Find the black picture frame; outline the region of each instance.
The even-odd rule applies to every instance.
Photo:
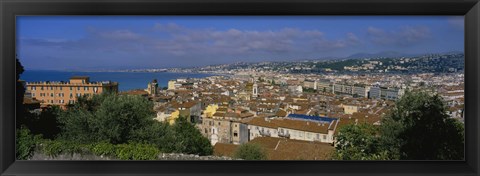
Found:
[[[110,0],[103,1],[83,0],[0,0],[1,19],[0,24],[1,45],[0,50],[1,55],[0,64],[0,126],[0,172],[5,175],[158,175],[301,175],[449,175],[478,176],[480,171],[479,153],[479,101],[480,35],[480,4],[478,0],[296,0],[208,0],[201,1],[187,0]],[[465,109],[466,143],[465,149],[466,157],[464,161],[306,161],[124,161],[15,161],[15,19],[16,15],[465,15]]]

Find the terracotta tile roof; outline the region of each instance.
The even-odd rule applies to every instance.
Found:
[[[172,102],[171,105],[172,107],[177,109],[180,108],[190,108],[198,104],[200,102],[194,101],[191,101],[182,103],[176,102]]]
[[[225,115],[226,114],[221,112],[217,112],[212,115],[215,117],[224,117]]]
[[[136,89],[138,90],[132,90],[121,92],[119,93],[122,95],[140,95],[144,96],[148,95],[148,92],[144,90],[140,90]]]
[[[255,143],[260,145],[267,150],[269,160],[327,160],[331,159],[332,153],[334,151],[334,147],[329,144],[317,142],[313,142],[303,141],[288,139],[268,137],[258,137],[249,142],[251,143]]]
[[[280,117],[284,117],[287,116],[287,112],[285,111],[280,109],[280,110],[277,111],[276,116]]]
[[[37,104],[41,102],[35,99],[24,97],[23,104]]]
[[[270,160],[327,160],[331,159],[332,154],[335,148],[329,144],[324,143],[303,141],[287,139],[280,138],[266,137],[258,137],[249,142],[250,143],[258,144],[264,148],[267,153],[267,159]],[[219,156],[228,156],[233,157],[236,150],[238,149],[239,145],[218,143],[214,147],[214,155]]]
[[[219,156],[224,156],[233,157],[235,152],[239,146],[239,145],[230,144],[222,143],[216,143],[213,148],[214,148],[214,155]]]
[[[69,78],[71,79],[89,79],[89,76],[73,76],[71,77]]]

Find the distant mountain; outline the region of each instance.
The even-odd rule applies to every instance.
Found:
[[[464,54],[464,52],[462,51],[449,51],[451,52],[438,53],[441,54]]]
[[[370,58],[387,57],[387,58],[404,57],[412,57],[421,55],[423,54],[407,54],[394,51],[383,51],[385,52],[371,53],[359,53],[348,56],[346,59],[353,59]]]

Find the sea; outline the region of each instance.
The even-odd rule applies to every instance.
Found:
[[[20,76],[20,79],[27,82],[42,81],[61,81],[68,82],[70,77],[75,76],[89,76],[91,82],[98,81],[113,81],[119,83],[119,91],[124,91],[136,89],[146,89],[148,83],[152,81],[153,79],[157,79],[159,86],[164,87],[168,87],[168,81],[173,79],[182,78],[203,78],[211,76],[215,76],[213,74],[195,73],[183,73],[161,72],[81,72],[59,71],[30,70],[25,70]]]

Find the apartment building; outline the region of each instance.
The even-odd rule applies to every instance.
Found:
[[[85,96],[92,96],[96,94],[100,94],[103,92],[111,92],[118,93],[118,83],[109,81],[94,82],[90,82],[88,76],[74,76],[70,78],[69,82],[57,81],[28,82],[25,84],[26,88],[26,94],[28,94],[33,98],[41,102],[41,106],[56,105],[63,106],[75,103],[78,97]]]
[[[338,119],[334,118],[323,117],[315,116],[309,116],[297,114],[291,114],[286,118],[267,118],[257,117],[247,121],[249,133],[249,140],[252,140],[258,137],[280,137],[304,141],[314,141],[326,143],[334,143],[334,133],[336,129],[338,123]]]

